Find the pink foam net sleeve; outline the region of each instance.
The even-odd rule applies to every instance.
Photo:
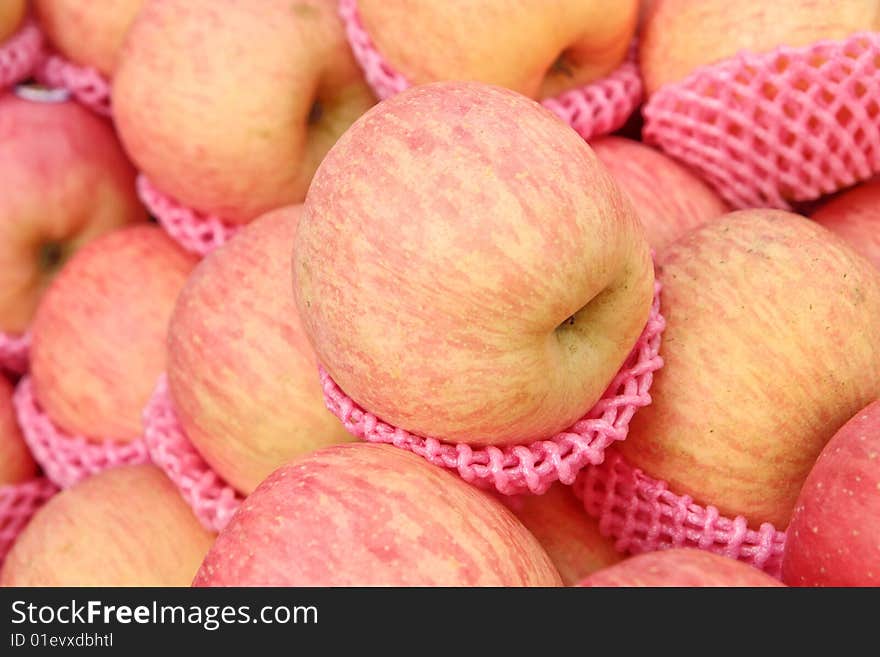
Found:
[[[601,533],[614,539],[618,550],[625,553],[636,554],[664,549],[684,547],[698,548],[743,561],[779,578],[786,535],[768,523],[762,524],[758,530],[750,529],[744,517],[726,518],[715,507],[696,504],[689,496],[672,493],[665,482],[653,479],[637,469],[630,466],[618,452],[610,449],[603,463],[595,467],[585,468],[576,480],[573,491],[582,501],[587,513],[598,520]]]
[[[28,354],[30,343],[30,338],[29,334],[16,335],[0,332],[0,371],[5,370],[13,374],[21,374],[26,371],[28,364]]]
[[[34,457],[50,480],[62,488],[67,488],[92,475],[109,468],[124,465],[140,464],[149,462],[149,456],[143,438],[126,443],[110,440],[97,440],[83,436],[70,434],[57,427],[43,410],[36,399],[30,377],[24,376],[17,386],[12,400],[23,436]]]
[[[177,487],[200,521],[207,529],[218,532],[224,528],[243,500],[243,496],[228,484],[208,465],[189,440],[179,422],[168,390],[167,377],[162,375],[143,413],[145,440],[154,463],[159,466]]]
[[[803,48],[780,47],[765,54],[742,53],[722,62],[702,67],[681,82],[665,85],[650,97],[644,108],[644,138],[701,174],[733,208],[770,207],[791,210],[791,203],[810,201],[862,181],[880,172],[880,33],[860,33],[841,41],[825,41]]]
[[[611,132],[623,126],[642,100],[643,86],[635,61],[634,47],[625,62],[607,77],[595,81],[581,88],[570,90],[556,97],[543,100],[542,104],[569,124],[586,140]],[[362,70],[368,83],[379,98],[384,100],[408,88],[410,84],[403,74],[394,70],[378,51],[364,27],[357,6],[357,0],[339,0],[339,10],[352,51]]]
[[[35,71],[35,77],[42,84],[49,87],[65,89],[69,92],[73,99],[100,115],[105,116],[111,116],[111,101],[109,81],[94,68],[77,65],[53,53],[44,58]]]
[[[230,239],[239,227],[226,223],[217,216],[203,213],[186,207],[162,193],[142,173],[137,180],[137,191],[143,203],[167,233],[186,250],[198,256],[203,257]]]
[[[52,482],[44,478],[37,478],[26,482],[0,486],[0,567],[17,537],[37,511],[58,489]]]
[[[0,89],[10,87],[31,76],[39,64],[43,54],[43,41],[41,33],[34,22],[28,20],[26,24],[0,46]]]
[[[634,348],[600,400],[580,421],[552,438],[523,445],[500,447],[480,447],[419,436],[388,424],[366,411],[340,389],[324,369],[319,370],[327,408],[341,420],[348,431],[357,437],[370,442],[391,444],[419,455],[435,465],[454,470],[466,481],[482,488],[495,490],[503,495],[542,494],[557,480],[572,485],[579,471],[585,466],[602,462],[606,448],[617,441],[625,439],[631,419],[638,409],[648,405],[652,401],[649,393],[654,374],[664,363],[659,355],[662,332],[665,328],[665,321],[660,311],[660,281],[655,283],[654,299],[649,319]]]
[[[626,61],[610,74],[583,87],[567,91],[555,97],[542,100],[541,104],[558,116],[588,141],[600,136],[609,134],[622,127],[641,102],[643,94],[643,86],[636,62],[636,48],[632,47]]]

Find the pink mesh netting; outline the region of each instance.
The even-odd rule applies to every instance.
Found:
[[[244,497],[223,480],[207,463],[190,442],[179,422],[168,390],[167,377],[163,374],[160,378],[152,396],[143,412],[144,436],[152,461],[159,466],[177,487],[200,521],[207,529],[218,532],[224,528],[242,501]]]
[[[766,54],[742,53],[723,62],[700,68],[683,81],[662,87],[650,97],[644,108],[644,138],[700,173],[733,208],[768,207],[791,209],[791,202],[809,201],[864,180],[880,171],[880,33],[861,33],[842,41],[824,41],[805,48],[780,47]]]
[[[1,566],[14,541],[30,520],[34,513],[59,489],[46,478],[38,478],[22,483],[0,486],[0,566]]]
[[[186,250],[201,257],[203,257],[230,239],[238,229],[238,226],[228,224],[218,217],[187,208],[170,198],[154,187],[142,173],[137,180],[137,190],[140,198],[152,215],[156,218],[167,233]]]
[[[43,43],[42,34],[34,23],[29,21],[4,43],[0,44],[0,89],[9,87],[29,77],[37,67],[43,54],[42,49]]]
[[[769,523],[763,523],[757,531],[749,528],[746,519],[740,516],[732,519],[722,516],[715,507],[697,505],[689,496],[676,494],[668,490],[667,483],[653,479],[627,464],[624,458],[612,449],[603,464],[582,470],[573,487],[574,493],[581,499],[588,514],[598,520],[601,534],[614,538],[618,551],[635,554],[671,548],[688,547],[706,550],[743,561],[779,578],[781,574],[781,562],[785,544],[785,533],[777,530]]]
[[[554,98],[546,99],[541,103],[569,124],[586,140],[611,132],[623,126],[642,99],[643,85],[635,61],[635,48],[625,62],[611,74],[584,87],[568,91]],[[339,0],[339,13],[343,21],[348,39],[355,57],[364,72],[366,80],[380,99],[385,99],[402,91],[410,86],[405,77],[391,67],[377,50],[362,23],[357,6],[357,0]]]
[[[14,374],[22,374],[27,370],[30,339],[29,334],[17,335],[0,332],[0,370],[5,370]]]
[[[35,74],[36,79],[42,84],[49,87],[66,89],[76,101],[103,116],[111,116],[110,86],[107,80],[96,70],[90,67],[79,66],[57,55],[53,54],[46,56],[36,69]]]
[[[660,281],[655,283],[655,295],[649,319],[636,345],[603,396],[589,412],[569,429],[547,440],[537,441],[527,445],[478,447],[460,443],[450,443],[434,438],[425,438],[387,424],[362,408],[342,391],[322,367],[320,375],[327,408],[342,421],[347,430],[357,437],[371,442],[391,444],[419,455],[435,465],[455,470],[466,482],[507,495],[526,493],[543,494],[557,479],[565,484],[572,484],[579,471],[587,465],[602,463],[606,447],[626,437],[630,421],[635,412],[652,401],[649,392],[653,379],[653,375],[663,364],[659,352],[665,321],[660,311]]]
[[[62,488],[67,488],[92,475],[109,468],[124,465],[140,464],[149,462],[149,455],[143,438],[126,443],[109,440],[92,440],[83,436],[69,434],[56,426],[40,407],[35,397],[30,377],[24,376],[17,386],[12,400],[23,436],[34,457],[50,480]]]

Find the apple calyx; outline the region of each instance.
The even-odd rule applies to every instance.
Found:
[[[592,300],[581,308],[569,316],[555,328],[554,334],[559,341],[567,347],[569,354],[574,355],[579,349],[578,338],[582,338],[590,334],[590,327],[583,320],[587,319],[592,305]]]
[[[38,264],[40,271],[54,271],[60,268],[69,256],[69,252],[65,248],[63,244],[58,242],[46,242],[39,247],[38,252]]]
[[[569,78],[574,78],[574,69],[567,50],[562,50],[549,68],[548,75],[563,75]]]
[[[584,312],[589,307],[592,302],[592,298],[591,300],[578,309],[573,312],[564,320],[556,326],[555,331],[558,334],[568,330],[575,325],[579,318],[583,319]]]
[[[312,105],[307,116],[307,122],[310,126],[319,123],[324,114],[324,106],[320,100],[316,99]]]

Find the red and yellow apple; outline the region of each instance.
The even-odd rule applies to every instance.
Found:
[[[14,544],[0,572],[0,585],[27,587],[65,586],[82,587],[116,587],[120,586],[179,587],[188,586],[215,537],[202,527],[175,487],[158,468],[152,465],[114,467],[99,473],[54,496],[34,516]]]
[[[714,191],[694,173],[657,150],[638,142],[613,136],[598,139],[591,143],[596,154],[611,173],[617,183],[629,197],[644,228],[649,243],[654,249],[661,250],[692,229],[727,212],[726,205]]]
[[[697,503],[716,506],[723,514],[744,516],[754,529],[768,520],[780,531],[786,528],[799,491],[825,444],[855,412],[880,395],[880,272],[831,233],[804,217],[780,211],[748,210],[729,214],[689,233],[659,255],[666,329],[662,353],[665,365],[655,376],[651,394],[654,402],[634,416],[627,439],[618,446],[629,463],[655,478],[666,480],[673,491],[691,496]]]
[[[636,556],[593,574],[582,582],[580,586],[599,587],[779,587],[783,585],[772,577],[753,567],[733,559],[696,549],[670,549]]]
[[[318,358],[340,387],[367,410],[406,430],[459,442],[513,444],[549,437],[578,420],[598,400],[640,336],[650,311],[654,276],[649,249],[634,209],[586,143],[575,132],[535,102],[506,89],[468,82],[442,82],[410,89],[382,103],[354,124],[325,158],[310,188],[293,250],[297,306]]]
[[[551,97],[609,74],[623,61],[635,32],[639,5],[638,0],[622,0],[612,3],[595,0],[566,0],[550,3],[540,0],[481,0],[477,6],[467,0],[454,0],[443,2],[410,2],[403,0],[358,0],[357,4],[364,27],[383,58],[414,85],[445,80],[471,80],[507,87],[535,99]]]
[[[561,581],[552,563],[537,541],[501,503],[451,474],[406,451],[389,446],[354,443],[325,448],[277,469],[246,499],[208,553],[193,583],[197,586],[559,586]]]
[[[26,481],[36,476],[37,467],[23,438],[18,423],[12,401],[14,388],[7,378],[0,373],[0,487]]]
[[[880,401],[875,401],[859,412],[829,441],[809,475],[799,495],[788,533],[783,561],[783,581],[792,586],[880,586]]]
[[[17,32],[22,23],[27,12],[27,0],[4,0],[0,5],[0,44]]]
[[[645,21],[650,14],[656,1],[657,0],[640,0],[639,5],[639,22],[638,20],[639,31],[640,31]]]
[[[186,253],[156,225],[141,225],[116,230],[92,242],[74,255],[50,286],[37,310],[32,326],[31,375],[37,400],[56,425],[69,432],[94,438],[129,441],[141,436],[141,413],[161,373],[165,371],[166,329],[178,294],[195,264],[193,257]]]
[[[592,573],[621,561],[624,557],[615,549],[613,540],[601,535],[597,520],[585,514],[583,506],[568,487],[556,482],[544,495],[523,495],[509,506],[514,514],[535,537],[545,550],[560,574],[564,585],[573,586]]]
[[[335,0],[261,0],[146,0],[128,35],[119,60],[112,90],[114,114],[122,140],[135,163],[159,189],[189,207],[215,214],[232,223],[246,223],[266,211],[301,201],[320,161],[342,132],[375,102],[347,45]]]
[[[40,26],[52,47],[69,60],[77,64],[94,68],[108,78],[112,77],[118,54],[126,34],[144,0],[91,0],[87,2],[80,0],[33,0],[33,6]]]
[[[317,374],[317,362],[299,321],[290,284],[291,249],[302,206],[294,206],[273,211],[257,219],[198,265],[179,297],[168,329],[168,380],[177,415],[189,439],[217,473],[243,493],[249,493],[273,470],[294,458],[329,444],[352,440],[340,422],[326,410]]]
[[[880,178],[857,186],[844,192],[823,205],[812,214],[813,219],[848,242],[850,246],[872,261],[876,267],[880,268]]]
[[[0,218],[0,331],[16,334],[26,331],[43,292],[66,260],[78,249],[98,236],[123,225],[147,219],[146,212],[137,199],[134,182],[135,172],[118,142],[109,123],[74,102],[48,103],[30,101],[10,93],[0,97]]]
[[[655,0],[644,22],[639,45],[639,63],[647,94],[651,95],[664,84],[680,81],[699,67],[729,58],[744,50],[756,53],[767,52],[778,46],[803,47],[822,40],[839,40],[859,31],[877,31],[880,27],[880,2],[873,0],[780,0],[773,2],[750,0]]]
[[[27,5],[26,0],[4,0],[0,5],[0,45],[18,30],[23,21],[27,11]]]

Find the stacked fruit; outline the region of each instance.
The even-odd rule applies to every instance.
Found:
[[[880,191],[880,1],[588,1],[218,0],[19,0],[0,4],[0,583],[10,585],[331,585],[676,586],[872,585],[880,581]]]

